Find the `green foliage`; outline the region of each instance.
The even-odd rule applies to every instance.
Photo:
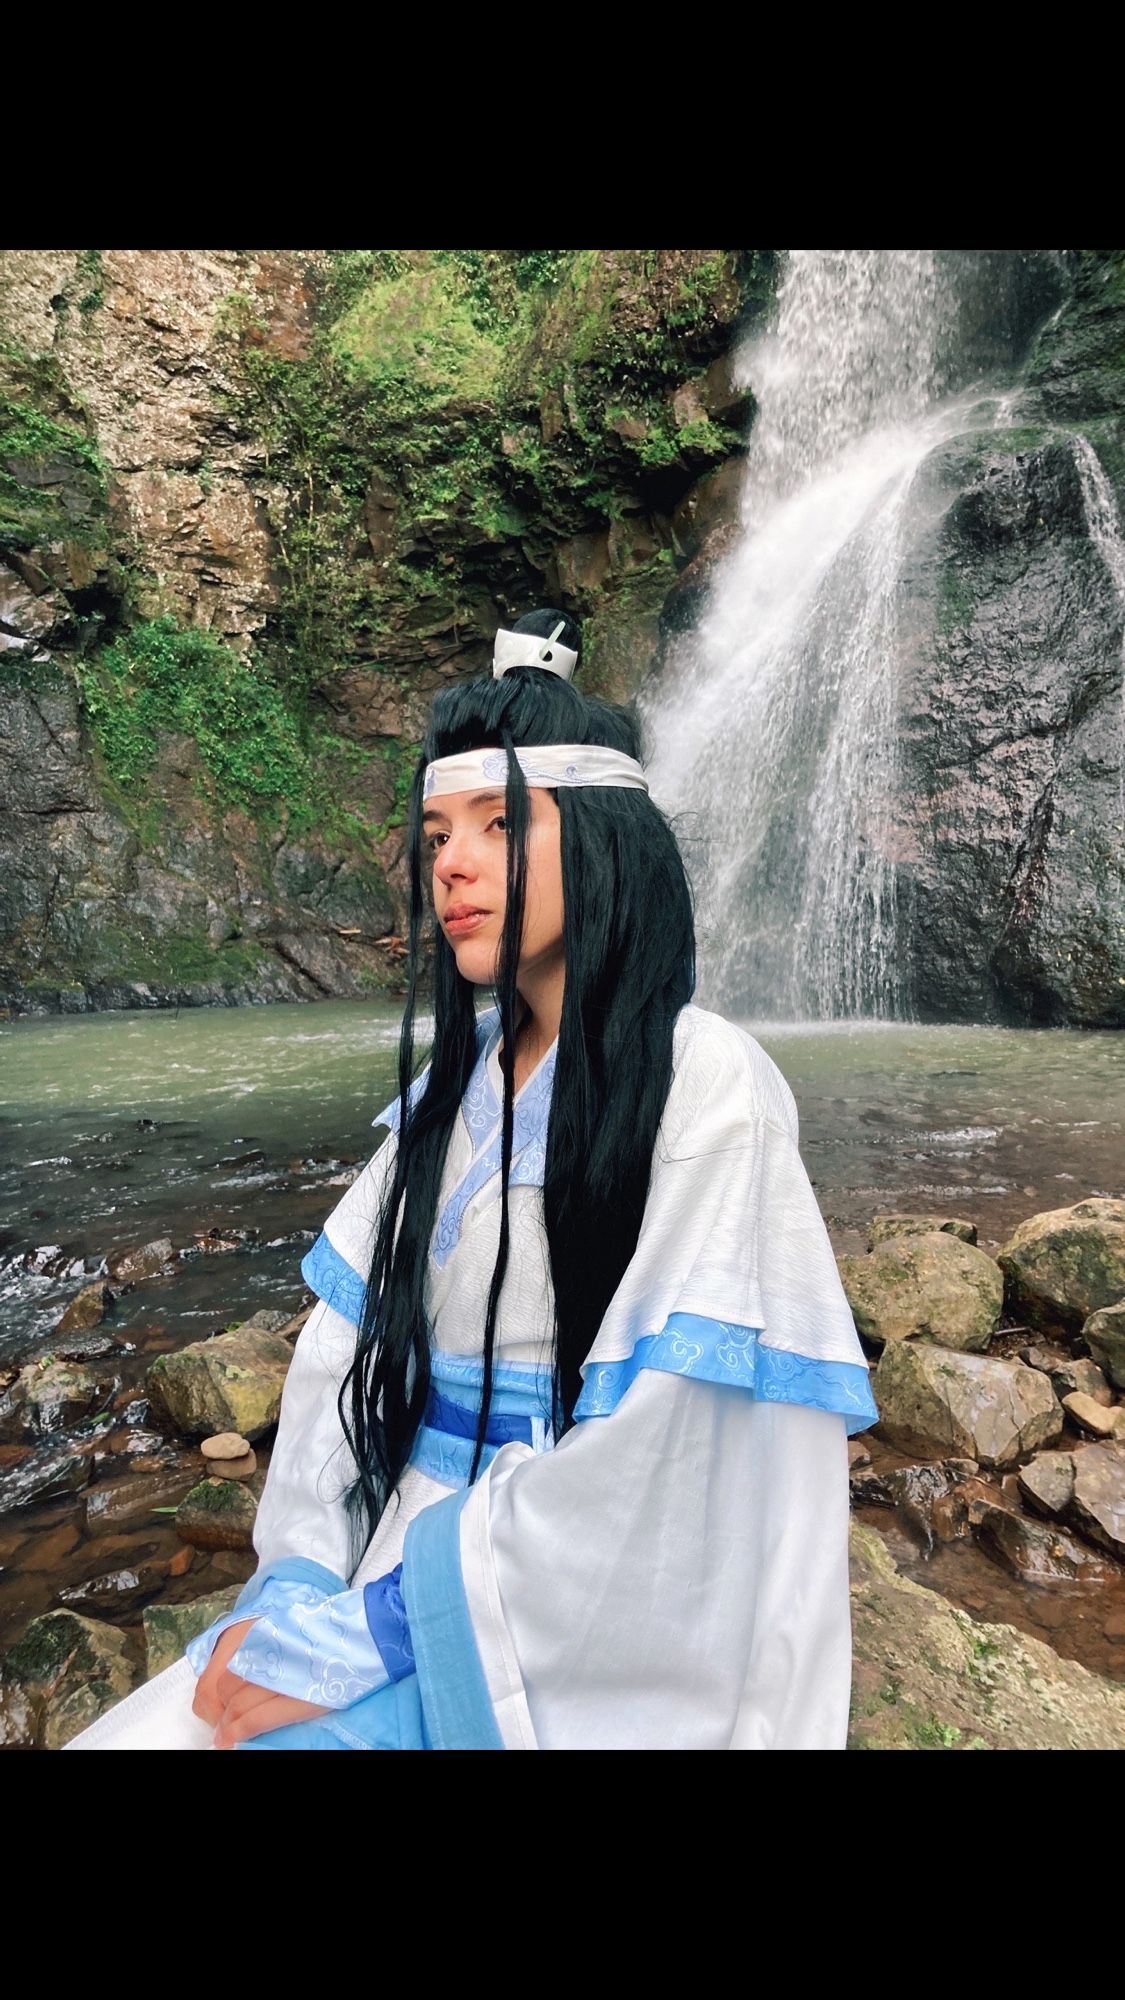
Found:
[[[298,722],[281,686],[252,658],[241,658],[206,630],[182,631],[167,617],[127,629],[114,643],[79,661],[76,668],[85,708],[111,780],[127,795],[153,765],[160,731],[179,731],[193,736],[219,803],[274,810],[283,804],[296,813],[308,804],[309,758]]]
[[[15,396],[0,394],[0,544],[26,548],[65,537],[82,540],[94,520],[101,521],[107,486],[106,468],[95,444],[77,425],[54,419],[33,403]]]
[[[918,1748],[931,1748],[952,1749],[960,1744],[962,1732],[956,1725],[942,1723],[935,1714],[913,1725],[911,1733]]]
[[[565,250],[525,250],[515,252],[515,281],[520,290],[531,290],[558,285],[565,275],[574,252]]]
[[[78,256],[77,273],[77,283],[85,288],[78,302],[78,312],[87,317],[103,304],[105,291],[105,276],[101,250],[82,250]]]
[[[501,346],[488,326],[495,318],[483,272],[464,261],[485,253],[459,253],[459,257],[413,267],[400,276],[378,280],[365,289],[331,331],[331,350],[384,403],[387,413],[403,420],[457,398],[485,401],[495,389],[503,356]]]

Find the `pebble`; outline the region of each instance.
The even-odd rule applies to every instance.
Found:
[[[251,1450],[249,1441],[238,1433],[229,1432],[210,1436],[202,1441],[200,1449],[205,1459],[238,1460]]]
[[[848,1440],[848,1452],[849,1468],[871,1464],[871,1452],[860,1437],[855,1437]]]
[[[167,1566],[167,1574],[172,1577],[179,1577],[185,1575],[190,1569],[194,1560],[195,1550],[187,1545],[183,1545],[170,1559]]]
[[[230,1480],[247,1480],[257,1471],[257,1458],[252,1448],[248,1448],[244,1455],[236,1459],[229,1460],[212,1458],[206,1461],[208,1474],[213,1477]]]
[[[1107,1641],[1119,1643],[1125,1642],[1125,1610],[1111,1614],[1103,1626],[1103,1633]]]

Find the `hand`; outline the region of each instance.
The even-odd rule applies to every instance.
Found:
[[[194,1715],[214,1726],[220,1723],[227,1705],[236,1692],[250,1685],[227,1671],[227,1664],[256,1620],[252,1616],[228,1627],[217,1640],[207,1667],[199,1679],[192,1705]]]
[[[238,1743],[260,1734],[333,1712],[330,1708],[275,1693],[252,1683],[239,1681],[228,1674],[225,1679],[234,1681],[236,1690],[226,1705],[214,1739],[215,1749],[233,1749]]]

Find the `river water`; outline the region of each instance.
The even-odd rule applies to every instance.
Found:
[[[269,1306],[294,1313],[303,1301],[300,1258],[374,1143],[370,1121],[394,1093],[398,1012],[391,1004],[328,1002],[322,1004],[0,1021],[0,1369],[48,1348],[62,1308],[111,1251],[167,1235],[180,1255],[171,1274],[122,1293],[107,1328],[123,1345],[113,1364],[121,1429],[108,1432],[96,1482],[111,1487],[132,1453],[147,1451],[168,1508],[196,1478],[196,1454],[145,1429],[143,1374],[151,1358]],[[791,1025],[747,1023],[793,1087],[800,1115],[802,1153],[837,1250],[860,1249],[876,1212],[905,1209],[964,1216],[976,1223],[982,1248],[994,1250],[1022,1217],[1094,1194],[1123,1193],[1125,1042],[1111,1033],[852,1022]],[[126,1623],[143,1600],[196,1597],[253,1567],[251,1556],[202,1557],[173,1585],[163,1579],[179,1546],[169,1514],[116,1528],[76,1493],[21,1507],[0,1519],[0,1646],[30,1618],[101,1575],[126,1578],[121,1599],[68,1601]],[[976,1611],[1038,1629],[1044,1605],[1057,1620],[1058,1597],[1009,1580],[977,1553],[940,1556],[927,1579]],[[1125,1672],[1125,1655],[1101,1644],[1102,1609],[1074,1600],[1071,1622],[1051,1642],[1105,1670]]]

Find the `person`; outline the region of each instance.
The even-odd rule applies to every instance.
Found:
[[[577,690],[578,627],[548,609],[498,634],[492,676],[460,680],[436,697],[411,797],[410,971],[395,1101],[379,1114],[390,1135],[331,1215],[302,1269],[319,1301],[297,1342],[254,1534],[259,1566],[234,1607],[168,1669],[68,1747],[670,1749],[842,1748],[850,1687],[847,1434],[876,1420],[865,1361],[799,1147],[795,1099],[777,1067],[750,1033],[695,1005],[692,897],[672,829],[647,792],[635,717]],[[415,1076],[415,1017],[431,942],[434,1026],[428,1066]]]

